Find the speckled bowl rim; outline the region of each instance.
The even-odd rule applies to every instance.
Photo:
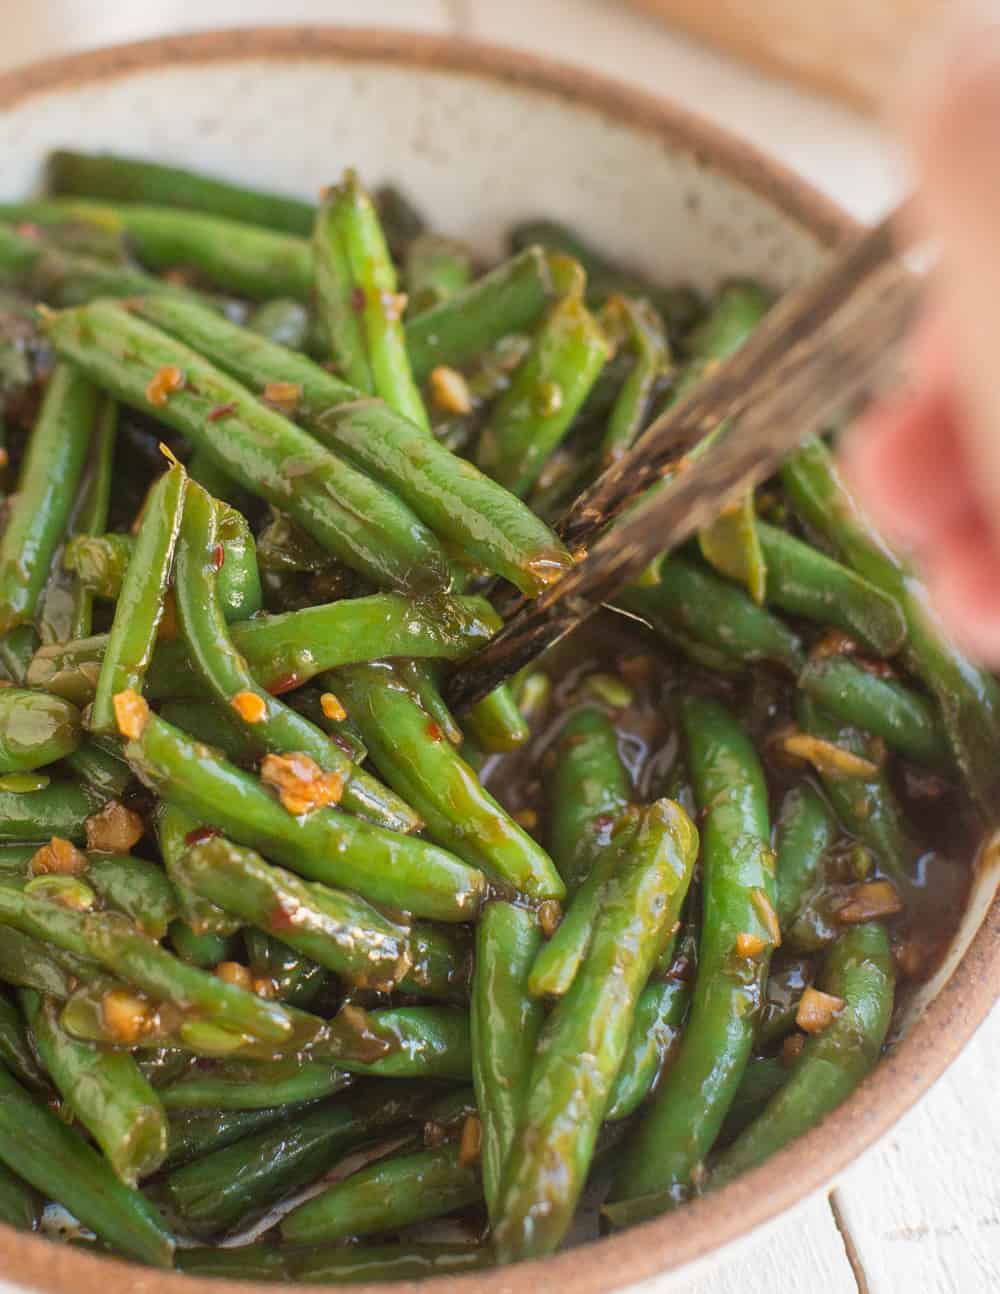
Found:
[[[945,1070],[986,1017],[997,996],[1000,979],[1000,903],[994,901],[956,970],[907,1036],[839,1109],[793,1144],[724,1189],[663,1218],[549,1258],[506,1268],[418,1283],[421,1294],[605,1294],[685,1266],[738,1239],[822,1188],[899,1119]],[[33,97],[162,68],[244,60],[371,61],[466,74],[556,97],[691,154],[702,166],[722,173],[764,199],[828,248],[855,229],[855,222],[839,206],[782,165],[702,118],[663,100],[585,71],[479,42],[392,30],[304,26],[231,30],[161,38],[44,61],[0,75],[0,111]],[[34,1289],[77,1294],[261,1294],[263,1283],[203,1280],[97,1257],[0,1226],[0,1278]],[[415,1282],[352,1286],[369,1294],[394,1294],[418,1288]]]

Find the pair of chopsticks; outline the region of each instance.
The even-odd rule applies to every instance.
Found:
[[[784,457],[837,413],[864,405],[895,366],[899,347],[915,315],[920,298],[920,279],[899,258],[893,236],[896,212],[840,252],[804,287],[784,297],[767,315],[745,344],[687,397],[656,420],[628,454],[613,464],[575,501],[558,530],[570,549],[587,548],[576,566],[532,602],[519,602],[497,637],[452,673],[444,693],[451,708],[462,712],[578,626],[661,553],[678,545],[771,475]],[[682,469],[644,504],[640,497],[709,433],[724,424],[726,428],[710,449]]]

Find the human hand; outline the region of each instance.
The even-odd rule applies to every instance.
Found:
[[[1000,665],[1000,23],[971,25],[958,33],[911,90],[903,117],[903,135],[918,174],[915,214],[921,231],[937,240],[941,256],[930,287],[927,310],[911,346],[911,379],[907,389],[871,412],[844,443],[843,466],[863,505],[888,538],[910,552],[925,580],[932,603],[957,643],[985,663]]]

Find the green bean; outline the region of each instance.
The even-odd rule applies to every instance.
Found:
[[[346,171],[342,183],[327,191],[320,210],[313,242],[316,267],[316,285],[321,313],[333,342],[333,356],[348,382],[361,392],[381,398],[390,407],[429,434],[428,416],[408,362],[396,274],[374,206],[353,170]]]
[[[288,1256],[284,1251],[262,1243],[222,1247],[190,1247],[178,1252],[176,1266],[184,1275],[199,1278],[219,1278],[240,1281],[284,1281],[291,1279],[288,1264]]]
[[[489,753],[508,752],[518,749],[530,739],[530,730],[509,688],[504,686],[496,689],[474,705],[464,717],[465,729],[484,751]]]
[[[690,1001],[690,985],[677,979],[648,984],[638,999],[631,1034],[622,1065],[618,1072],[605,1115],[607,1123],[629,1118],[649,1096],[677,1047]]]
[[[406,974],[413,957],[406,932],[383,917],[375,908],[348,893],[302,882],[296,875],[269,865],[251,850],[239,848],[219,835],[191,847],[173,870],[179,884],[240,918],[242,922],[277,934],[292,947],[355,984],[390,991]]]
[[[717,1144],[726,1145],[733,1141],[763,1110],[773,1095],[783,1087],[790,1072],[781,1058],[751,1057],[732,1103]]]
[[[767,565],[767,601],[788,613],[841,629],[879,656],[891,656],[899,650],[906,638],[906,620],[896,599],[856,573],[785,531],[757,520],[756,529]]]
[[[481,900],[484,883],[482,874],[424,841],[380,829],[330,809],[320,808],[297,818],[287,811],[252,776],[241,771],[152,714],[139,739],[127,743],[126,755],[135,772],[167,801],[191,814],[197,822],[215,826],[241,844],[260,849],[269,857],[316,882],[354,889],[369,899],[436,919],[466,920],[474,916]]]
[[[80,979],[97,972],[99,968],[93,963],[81,958],[75,958],[61,950],[7,926],[0,941],[0,980],[16,987],[33,989],[61,1000],[70,996],[74,986]],[[10,1064],[9,1058],[0,1054],[0,1060],[7,1064],[21,1081],[26,1081],[25,1076]]]
[[[204,832],[198,821],[176,805],[160,803],[155,820],[157,841],[167,874],[174,886],[181,918],[192,928],[192,932],[199,936],[218,936],[224,939],[234,934],[240,927],[240,921],[207,900],[191,892],[179,880],[179,869],[191,844],[202,838]],[[189,951],[197,955],[185,956],[185,960],[201,965],[196,949],[188,943]],[[217,964],[220,957],[210,964]]]
[[[122,534],[106,534],[100,535],[78,534],[69,540],[64,551],[63,562],[67,570],[72,572],[86,591],[102,600],[116,600],[120,592],[126,569],[135,547],[133,536]]]
[[[300,1007],[307,1007],[330,984],[330,977],[326,969],[318,963],[299,953],[288,944],[257,929],[245,929],[242,936],[253,977],[270,981],[279,1000]]]
[[[723,286],[708,312],[688,339],[687,347],[695,363],[690,366],[683,379],[686,390],[703,376],[705,364],[727,359],[739,349],[770,307],[772,299],[768,293],[755,282],[743,280],[732,280]]]
[[[199,742],[216,748],[231,762],[248,768],[256,766],[261,752],[248,727],[230,706],[224,706],[208,700],[167,700],[160,703],[158,709],[159,716]]]
[[[220,464],[242,486],[288,512],[327,549],[376,582],[423,589],[445,587],[449,578],[446,558],[432,535],[403,504],[381,487],[320,448],[313,439],[260,402],[194,352],[113,303],[100,303],[54,315],[45,322],[46,333],[55,348],[127,403],[168,423]],[[179,369],[185,382],[160,404],[151,402],[146,391],[161,370]]]
[[[615,731],[605,712],[595,707],[584,707],[573,712],[562,728],[555,748],[556,758],[549,786],[549,844],[553,859],[570,892],[574,892],[587,876],[595,858],[607,843],[612,824],[628,803],[629,792],[628,777],[619,753]]]
[[[168,933],[172,948],[176,955],[186,962],[204,969],[212,969],[221,962],[231,959],[232,945],[232,936],[228,936],[211,931],[198,932],[186,921],[180,919],[172,923]]]
[[[80,715],[75,706],[60,698],[42,693],[11,687],[0,689],[0,774],[28,771],[48,765],[71,754],[79,746],[81,729]]]
[[[224,618],[228,621],[245,620],[261,611],[262,604],[262,590],[256,558],[256,545],[248,523],[240,511],[223,503],[216,503],[218,539],[223,549],[223,559],[216,576],[218,597]]]
[[[143,315],[259,394],[271,382],[291,382],[300,389],[298,412],[309,428],[332,453],[343,456],[395,492],[434,532],[526,592],[537,593],[569,564],[567,554],[551,531],[510,494],[381,403],[363,400],[360,393],[306,358],[253,335],[196,306],[168,307],[150,298],[139,305]]]
[[[243,717],[243,712],[235,702],[255,699],[259,712],[246,719],[247,737],[253,749],[279,753],[296,752],[308,756],[336,781],[337,799],[342,797],[345,808],[377,813],[377,820],[394,827],[407,816],[406,807],[370,777],[357,769],[346,754],[320,729],[255,683],[245,660],[230,640],[218,596],[214,559],[217,548],[216,513],[212,499],[195,483],[188,487],[178,545],[175,593],[182,632],[195,670],[217,702]],[[359,794],[353,787],[355,776],[361,784]]]
[[[610,322],[606,317],[611,310],[625,331],[630,348],[635,352],[635,361],[624,381],[612,407],[600,448],[601,462],[606,466],[620,458],[631,446],[644,428],[656,382],[668,371],[670,364],[670,351],[660,318],[647,301],[616,296],[601,317],[602,323]]]
[[[178,902],[175,890],[162,867],[144,858],[107,853],[90,853],[87,857],[86,881],[106,906],[125,914],[146,934],[155,939],[162,939],[178,911]]]
[[[441,693],[437,679],[424,663],[410,660],[395,663],[393,669],[399,683],[413,695],[431,722],[437,725],[443,739],[457,747],[462,744],[464,736],[462,729],[448,707]],[[331,682],[336,682],[335,676]]]
[[[478,465],[519,497],[524,497],[536,483],[548,458],[565,436],[612,349],[601,327],[582,302],[583,280],[582,272],[555,304],[536,335],[530,351],[514,373],[509,386],[494,405],[480,439],[477,455]]]
[[[907,622],[906,662],[936,699],[954,758],[982,814],[992,822],[1000,802],[1000,688],[991,675],[970,663],[945,637],[927,605],[923,589],[868,526],[838,476],[826,447],[818,440],[812,440],[782,466],[781,481],[793,505],[810,528],[830,540],[858,573],[899,602]]]
[[[765,1159],[813,1125],[843,1101],[876,1063],[889,1027],[892,1011],[895,975],[888,937],[877,922],[854,927],[839,938],[828,954],[819,981],[822,990],[844,1002],[831,1023],[819,1033],[808,1038],[786,1081],[762,1112],[719,1157],[709,1177],[710,1189],[721,1185]]]
[[[337,1246],[308,1249],[288,1256],[287,1265],[295,1281],[310,1283],[361,1284],[371,1282],[418,1281],[435,1277],[456,1276],[491,1266],[495,1260],[489,1247],[437,1244],[401,1244],[372,1246]]]
[[[483,1189],[490,1216],[494,1218],[503,1168],[520,1123],[543,1014],[541,1004],[532,1000],[527,991],[527,977],[543,939],[537,914],[499,900],[485,906],[477,930],[475,968],[472,993],[471,1032],[475,1094],[482,1126],[482,1167]]]
[[[336,1240],[350,1236],[397,1231],[407,1225],[439,1217],[479,1201],[483,1192],[477,1168],[463,1163],[460,1148],[450,1143],[436,1148],[384,1158],[361,1169],[293,1210],[281,1223],[282,1238],[296,1244]]]
[[[181,464],[175,464],[164,473],[150,492],[132,557],[126,570],[101,667],[89,720],[90,731],[107,734],[118,731],[113,698],[126,691],[141,692],[163,613],[164,600],[171,576],[174,551],[181,523],[188,478]]]
[[[775,905],[782,933],[788,933],[820,875],[821,866],[827,851],[836,839],[836,826],[824,801],[808,783],[802,783],[790,789],[783,801],[776,826],[777,886]]]
[[[5,883],[0,886],[0,922],[42,941],[47,941],[79,957],[93,959],[124,980],[148,992],[154,999],[172,1001],[203,1014],[207,1020],[245,1032],[264,1041],[281,1041],[292,1033],[292,1021],[282,1008],[177,960],[119,914],[108,912],[82,914],[18,890]]]
[[[662,563],[657,583],[652,587],[630,585],[615,597],[615,605],[643,618],[670,640],[679,633],[720,652],[735,663],[745,665],[769,661],[797,673],[804,662],[799,638],[779,620],[753,602],[747,594],[713,573],[673,554]]]
[[[510,1261],[552,1252],[563,1238],[571,1222],[591,1162],[596,1141],[630,1039],[638,998],[675,923],[698,854],[698,833],[684,811],[671,801],[661,800],[644,810],[633,845],[622,853],[620,871],[606,889],[585,959],[567,996],[560,1000],[543,1027],[521,1122],[502,1179],[494,1235],[499,1260]]]
[[[35,1191],[11,1170],[0,1164],[0,1222],[19,1230],[32,1231],[37,1230],[42,1214],[42,1201]]]
[[[819,771],[827,795],[841,823],[874,852],[885,872],[904,887],[909,886],[913,866],[920,851],[909,837],[902,810],[884,773],[879,771],[872,777],[850,776],[822,766]],[[806,733],[877,764],[877,751],[870,736],[827,716],[808,696],[800,696],[797,707],[799,724]]]
[[[274,696],[299,687],[322,672],[360,661],[397,657],[459,661],[490,639],[501,621],[482,598],[436,597],[416,600],[396,594],[376,594],[274,615],[262,615],[232,625],[229,631],[238,650],[245,656],[256,681]],[[29,686],[55,693],[81,706],[91,699],[108,637],[98,635],[77,642],[40,648],[27,671]],[[146,694],[154,700],[170,696],[190,696],[198,692],[197,675],[181,642],[159,643],[147,676]]]
[[[165,1196],[189,1233],[199,1238],[221,1235],[260,1216],[281,1199],[317,1179],[345,1153],[382,1131],[412,1117],[420,1101],[408,1092],[409,1100],[389,1100],[382,1110],[373,1098],[339,1096],[302,1113],[294,1120],[255,1133],[169,1174],[163,1185]]]
[[[274,1107],[286,1108],[292,1104],[317,1100],[340,1091],[352,1081],[344,1071],[327,1062],[296,1059],[292,1062],[222,1062],[215,1071],[198,1071],[162,1089],[160,1096],[168,1111],[193,1110],[232,1111],[250,1111]]]
[[[337,674],[337,691],[352,718],[361,731],[376,766],[388,783],[420,812],[433,839],[500,881],[536,898],[559,898],[565,890],[548,856],[501,808],[452,746],[442,738],[412,694],[402,686],[390,667],[356,666]],[[398,891],[394,902],[406,906]]]
[[[23,624],[5,634],[0,634],[0,671],[10,681],[18,685],[25,684],[30,663],[39,645],[39,640],[37,632],[33,625]]]
[[[31,1089],[45,1092],[49,1086],[47,1078],[39,1065],[31,1046],[21,1012],[4,996],[0,994],[0,1064],[4,1065],[18,1081]]]
[[[422,383],[434,367],[441,365],[458,367],[487,351],[505,337],[531,329],[540,320],[554,292],[548,260],[539,248],[530,247],[474,281],[461,292],[406,321],[407,348],[415,379]]]
[[[748,735],[721,705],[689,696],[681,702],[681,715],[699,808],[703,815],[703,913],[699,960],[690,1017],[677,1055],[628,1148],[613,1187],[612,1200],[619,1201],[654,1193],[675,1204],[689,1191],[699,1165],[715,1141],[749,1058],[772,947],[780,940],[774,910],[774,858],[769,846],[767,792],[760,763]],[[751,948],[740,949],[739,935],[751,936]]]
[[[53,780],[38,790],[27,792],[0,790],[0,841],[47,841],[53,836],[59,836],[79,843],[85,839],[85,820],[100,807],[100,801],[74,782]]]
[[[301,303],[285,298],[278,298],[261,305],[255,309],[247,320],[246,327],[251,331],[294,351],[304,350],[309,340],[310,318],[308,310]]]
[[[81,1222],[123,1254],[156,1267],[171,1267],[174,1243],[157,1211],[143,1196],[121,1184],[106,1161],[51,1110],[39,1105],[4,1070],[0,1068],[0,1160],[47,1198],[58,1198]]]
[[[349,1012],[342,1011],[332,1021],[327,1034],[316,1043],[312,1053],[320,1058],[332,1060],[345,1071],[374,1077],[442,1079],[468,1081],[472,1073],[470,1023],[467,1011],[445,1006],[423,1006],[388,1008],[367,1012],[352,1006]]]
[[[115,402],[106,398],[99,407],[90,448],[89,460],[69,521],[69,529],[74,535],[99,533],[106,528],[110,501],[118,416]],[[65,565],[65,547],[62,562],[54,562],[37,620],[42,641],[67,641],[92,633],[92,594],[79,579],[72,576]]]
[[[283,1122],[294,1120],[304,1106],[280,1107],[276,1106],[257,1110],[239,1111],[201,1110],[175,1111],[170,1115],[168,1126],[168,1151],[163,1167],[168,1171],[224,1148],[249,1135]]]
[[[409,310],[417,314],[450,299],[468,287],[472,274],[472,260],[470,251],[465,245],[452,239],[431,233],[422,233],[412,240],[405,251],[404,276]]]
[[[827,657],[809,661],[799,677],[799,688],[835,717],[884,739],[891,748],[917,762],[936,767],[948,767],[951,751],[936,710],[923,696],[901,683],[868,672],[842,657]]]
[[[22,469],[16,501],[0,541],[0,636],[29,621],[34,615],[57,548],[69,518],[72,503],[83,469],[98,407],[98,392],[84,377],[66,365],[57,365],[47,384],[39,416],[32,431]]]
[[[586,242],[573,230],[560,223],[548,220],[534,220],[520,224],[510,231],[510,244],[515,251],[535,244],[551,252],[570,256],[579,261],[587,272],[587,301],[594,306],[599,306],[615,294],[648,298],[670,324],[672,331],[686,331],[699,314],[701,307],[696,294],[686,287],[664,288],[612,262]]]
[[[703,558],[719,573],[745,586],[755,604],[762,605],[765,600],[768,571],[758,532],[753,491],[745,493],[739,504],[721,514],[698,534],[698,544]]]
[[[141,1178],[153,1173],[163,1161],[167,1146],[166,1115],[156,1094],[128,1053],[100,1049],[72,1038],[61,1029],[55,1004],[30,991],[23,991],[22,1000],[40,1058],[53,1079],[65,1103],[96,1140],[118,1178],[133,1189]]]
[[[812,985],[813,975],[812,963],[806,958],[793,957],[773,960],[765,989],[763,1006],[755,1034],[755,1042],[758,1047],[767,1048],[782,1040],[796,1027],[798,1008],[804,990]],[[785,944],[795,943],[794,930]]]
[[[54,150],[47,159],[47,181],[52,195],[188,208],[294,234],[307,235],[311,230],[315,209],[312,204],[293,197],[257,191],[185,169],[112,154],[89,154],[67,150]]]

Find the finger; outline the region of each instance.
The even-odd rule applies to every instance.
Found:
[[[975,513],[941,535],[935,548],[924,555],[922,565],[930,602],[954,641],[973,658],[993,666],[1000,665],[1000,551],[991,526],[981,513]]]

